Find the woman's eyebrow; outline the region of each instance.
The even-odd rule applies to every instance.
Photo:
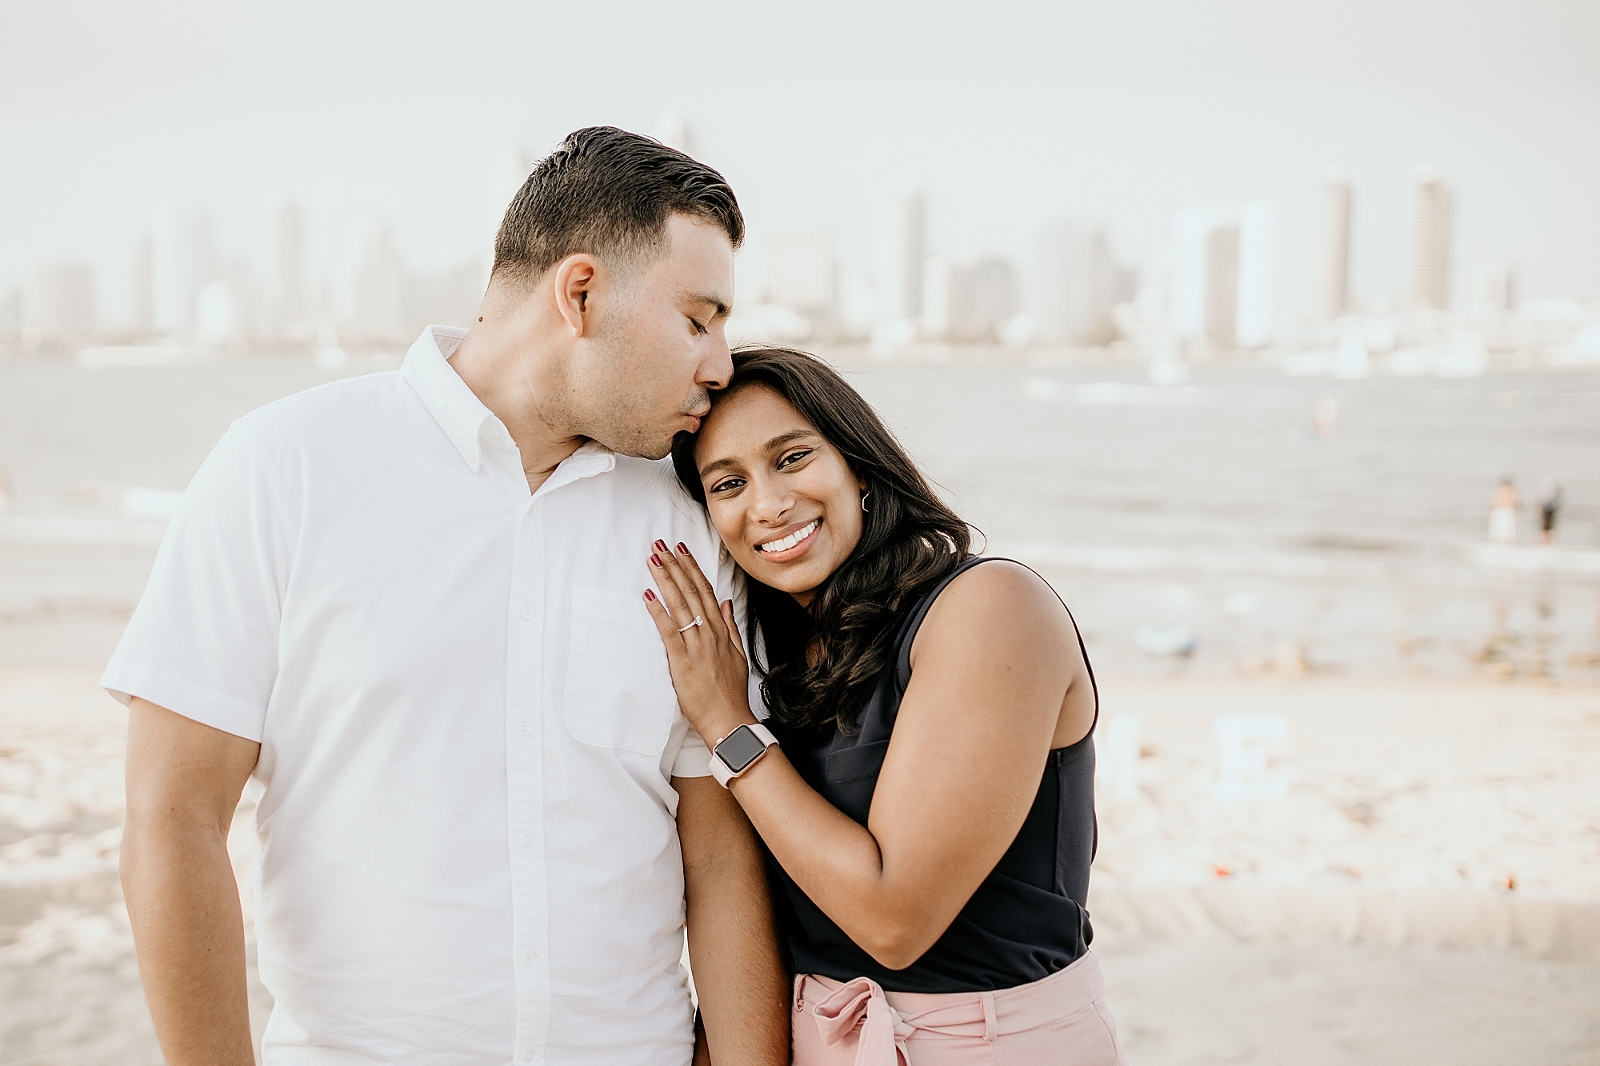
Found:
[[[771,439],[763,446],[763,450],[769,453],[780,448],[794,440],[812,435],[813,431],[809,429],[794,429]]]
[[[738,466],[737,461],[731,458],[723,458],[710,463],[700,468],[699,473],[702,478],[704,478],[713,472],[725,468],[733,468]]]
[[[782,447],[786,444],[797,439],[814,435],[814,431],[809,429],[795,429],[772,438],[762,446],[762,450],[769,453]],[[722,458],[706,464],[699,469],[699,475],[703,478],[720,469],[738,467],[738,461],[732,458]]]

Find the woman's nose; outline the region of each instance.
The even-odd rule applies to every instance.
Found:
[[[776,486],[757,482],[754,488],[752,514],[757,520],[767,523],[779,522],[792,506],[792,494],[782,491]]]

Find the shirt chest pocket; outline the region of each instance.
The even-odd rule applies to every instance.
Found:
[[[666,747],[678,709],[663,644],[641,599],[609,591],[579,586],[573,590],[571,636],[563,714],[569,735],[585,744],[656,756]]]

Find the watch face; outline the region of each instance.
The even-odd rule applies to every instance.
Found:
[[[735,775],[740,773],[765,751],[766,744],[746,725],[741,725],[716,746],[716,753]]]

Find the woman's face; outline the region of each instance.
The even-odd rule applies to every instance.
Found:
[[[840,455],[792,405],[769,387],[752,383],[717,398],[696,439],[695,457],[711,518],[735,560],[753,579],[790,594],[805,607],[816,591],[855,549],[862,532],[861,483]]]

